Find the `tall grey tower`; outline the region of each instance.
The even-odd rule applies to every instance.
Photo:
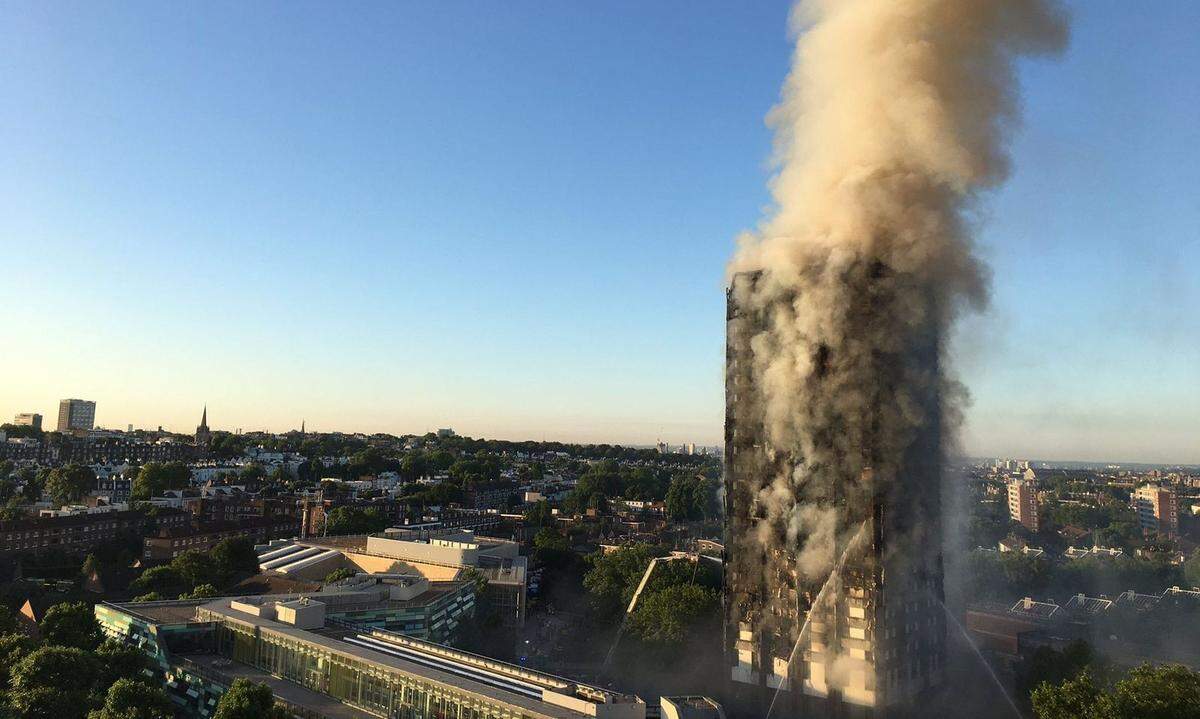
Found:
[[[762,497],[778,476],[789,477],[803,460],[798,447],[773,447],[765,429],[761,379],[756,376],[753,338],[772,320],[770,309],[740,301],[759,279],[758,273],[736,275],[727,297],[725,463],[726,555],[724,601],[726,658],[733,689],[727,709],[752,717],[837,717],[890,718],[915,716],[922,698],[935,692],[942,682],[945,658],[940,515],[940,420],[934,419],[908,444],[900,470],[885,477],[871,467],[872,447],[863,447],[868,470],[804,501],[836,515],[837,561],[828,576],[813,580],[800,571],[799,547],[787,540],[787,529],[768,525]],[[925,359],[936,370],[936,337],[929,336]],[[932,417],[938,418],[937,394],[928,398]]]
[[[92,429],[94,425],[96,402],[78,399],[62,399],[60,403],[57,425],[58,432],[84,431]]]

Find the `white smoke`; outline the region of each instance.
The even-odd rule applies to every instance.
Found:
[[[805,630],[787,624],[798,608],[810,607],[809,619],[837,604],[837,596],[822,597],[841,572],[856,543],[874,547],[897,589],[909,581],[916,602],[927,603],[942,593],[940,490],[946,429],[955,429],[965,391],[949,376],[943,345],[956,316],[964,307],[984,307],[989,275],[974,252],[972,212],[982,194],[1008,176],[1006,142],[1018,115],[1014,62],[1022,55],[1055,52],[1066,40],[1066,18],[1055,0],[814,0],[798,4],[792,16],[798,36],[794,60],[779,103],[767,118],[776,134],[773,206],[756,231],[743,235],[729,270],[737,321],[730,321],[730,346],[750,349],[732,367],[735,431],[761,432],[760,477],[739,467],[732,502],[751,502],[749,511],[734,515],[735,544],[752,543],[731,553],[735,574],[761,578],[761,631],[791,636],[798,648]],[[849,692],[860,675],[833,635],[819,638],[830,687]],[[847,571],[866,577],[880,567],[850,557]],[[754,589],[734,599],[752,606]]]
[[[973,252],[970,214],[979,194],[1007,176],[1006,140],[1017,116],[1014,63],[1019,55],[1054,52],[1066,39],[1065,15],[1053,0],[816,0],[799,4],[792,15],[799,35],[792,69],[769,122],[776,132],[776,174],[770,183],[775,205],[756,231],[742,236],[731,272],[761,272],[761,277],[738,301],[766,316],[765,327],[750,340],[761,419],[770,445],[796,452],[804,464],[783,471],[756,497],[765,526],[757,534],[764,543],[787,541],[803,559],[801,573],[811,580],[830,570],[840,526],[823,502],[834,493],[850,502],[870,496],[909,467],[917,439],[946,416],[947,380],[941,356],[948,326],[963,305],[984,306],[988,275]]]

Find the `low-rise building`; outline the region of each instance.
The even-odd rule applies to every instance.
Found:
[[[302,597],[234,597],[206,600],[96,605],[95,614],[106,636],[141,648],[152,661],[152,674],[162,683],[175,703],[188,715],[210,718],[220,697],[238,677],[268,684],[281,705],[299,716],[368,719],[375,717],[468,717],[486,719],[646,719],[646,703],[638,697],[542,673],[385,630],[330,619],[333,606],[317,595]]]
[[[99,544],[121,538],[132,532],[142,533],[147,523],[147,516],[139,511],[124,510],[93,514],[89,513],[42,517],[33,517],[0,522],[0,553],[10,553],[42,550],[54,547],[73,553],[81,554],[90,551]],[[187,515],[180,512],[161,511],[153,518],[158,526],[166,530],[187,525]]]
[[[257,544],[264,543],[276,538],[295,536],[298,528],[295,519],[287,517],[258,517],[235,522],[203,523],[188,523],[181,526],[160,528],[155,534],[144,538],[143,559],[152,562],[167,562],[187,550],[207,551],[226,538],[247,537]]]

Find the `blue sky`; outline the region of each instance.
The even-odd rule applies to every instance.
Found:
[[[448,425],[472,435],[636,443],[720,440],[723,417],[723,273],[736,233],[757,223],[766,203],[770,136],[763,122],[788,68],[787,2],[375,3],[347,7],[314,3],[0,3],[0,299],[5,305],[0,416],[31,410],[50,415],[61,396],[96,399],[100,424],[193,428],[205,401],[217,428],[318,429],[417,432]],[[1077,2],[1072,45],[1063,59],[1022,64],[1026,119],[1013,144],[1015,170],[1010,183],[987,200],[980,240],[995,272],[993,309],[963,324],[956,363],[974,395],[963,440],[968,452],[1053,458],[1200,462],[1200,297],[1196,276],[1200,219],[1200,50],[1194,40],[1200,4],[1163,0],[1131,13],[1123,2]]]

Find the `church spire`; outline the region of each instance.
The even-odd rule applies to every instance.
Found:
[[[207,407],[205,403],[203,411],[201,422],[196,430],[195,437],[195,444],[202,447],[207,447],[211,440],[211,434],[207,424]]]

